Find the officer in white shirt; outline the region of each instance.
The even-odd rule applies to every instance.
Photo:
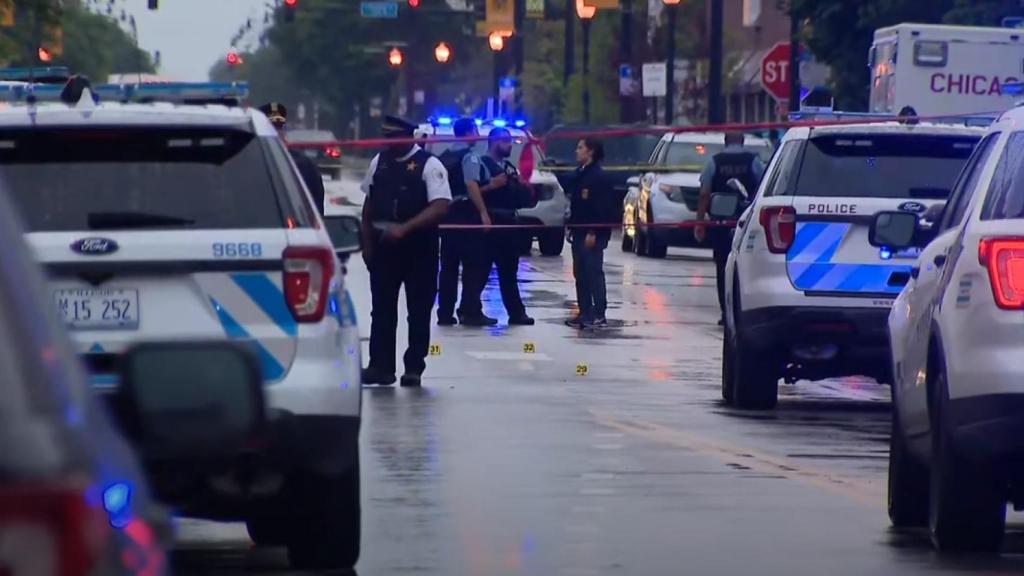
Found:
[[[438,289],[439,237],[438,226],[446,214],[451,198],[447,171],[437,158],[411,142],[416,126],[404,120],[388,116],[383,123],[384,137],[404,140],[390,146],[373,158],[361,186],[367,196],[362,213],[363,257],[370,273],[372,301],[369,365],[362,373],[363,384],[392,385],[396,380],[396,340],[399,290],[404,283],[408,310],[409,342],[404,357],[405,372],[401,380],[401,386],[420,386],[429,347],[431,316]]]

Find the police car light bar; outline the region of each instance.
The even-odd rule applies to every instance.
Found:
[[[109,84],[90,87],[91,92],[102,102],[163,102],[187,104],[204,104],[211,103],[236,104],[247,97],[249,93],[248,82],[214,83],[192,83],[170,82],[168,83],[118,84]],[[9,82],[0,84],[0,101],[15,103],[30,103],[30,96],[36,102],[58,102],[64,85]]]
[[[825,122],[829,121],[844,122],[894,122],[904,120],[914,120],[915,116],[903,116],[887,113],[869,113],[807,110],[799,112],[790,113],[788,119],[792,122]],[[996,116],[979,114],[968,115],[956,115],[927,117],[922,121],[933,124],[960,124],[971,127],[986,127],[995,122]]]
[[[63,82],[70,78],[70,70],[66,67],[60,66],[58,67],[16,68],[0,68],[0,81],[44,82],[45,81],[58,81]]]

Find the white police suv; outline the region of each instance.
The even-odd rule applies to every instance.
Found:
[[[1007,503],[1024,506],[1024,129],[1024,108],[1010,110],[992,125],[958,180],[939,220],[930,228],[923,228],[908,213],[886,212],[875,216],[871,240],[880,250],[924,249],[911,270],[911,278],[893,305],[887,321],[892,345],[893,395],[894,403],[889,472],[889,515],[895,526],[930,526],[933,542],[940,550],[999,550],[1003,538]]]
[[[285,148],[266,118],[254,110],[232,106],[118,102],[172,100],[183,102],[229,99],[233,86],[167,85],[96,88],[97,104],[87,91],[77,104],[41,103],[0,109],[0,175],[28,226],[27,240],[50,274],[51,299],[71,331],[99,392],[115,388],[117,359],[130,345],[143,341],[226,339],[245,343],[259,356],[271,425],[268,435],[232,457],[213,461],[166,460],[159,454],[142,454],[158,495],[186,516],[245,520],[257,544],[286,545],[293,564],[300,567],[351,567],[357,560],[360,543],[360,510],[358,440],[361,413],[360,346],[353,309],[332,240]],[[25,102],[24,89],[3,93],[10,101]],[[33,97],[43,102],[52,93],[40,87]]]
[[[888,383],[886,320],[892,301],[910,278],[917,251],[885,251],[870,245],[867,234],[875,212],[897,210],[918,214],[946,199],[964,163],[984,131],[966,126],[886,123],[791,129],[784,137],[749,208],[740,217],[726,271],[725,330],[723,345],[722,395],[727,402],[742,408],[765,409],[776,405],[779,380],[819,379],[862,374]],[[736,196],[716,195],[712,198],[712,217],[730,218]]]

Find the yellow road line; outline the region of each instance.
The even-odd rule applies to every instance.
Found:
[[[820,489],[841,495],[866,505],[885,505],[885,487],[880,483],[840,477],[829,472],[811,467],[787,458],[770,455],[725,441],[705,437],[647,421],[619,419],[608,413],[594,409],[589,411],[599,424],[622,432],[654,441],[687,449],[718,460],[726,464],[738,464],[758,472],[784,477]]]

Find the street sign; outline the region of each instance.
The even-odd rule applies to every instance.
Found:
[[[360,3],[360,15],[364,18],[380,18],[393,19],[398,17],[398,6],[397,2],[378,1],[365,1]]]
[[[642,64],[642,92],[644,97],[664,97],[667,93],[667,66],[665,62],[655,62]]]
[[[619,69],[619,90],[620,96],[632,96],[636,94],[637,83],[634,77],[633,68],[630,64],[620,64]]]
[[[780,42],[765,54],[762,60],[760,77],[762,86],[767,93],[778,102],[788,100],[790,95],[790,63],[791,45],[787,42]]]

